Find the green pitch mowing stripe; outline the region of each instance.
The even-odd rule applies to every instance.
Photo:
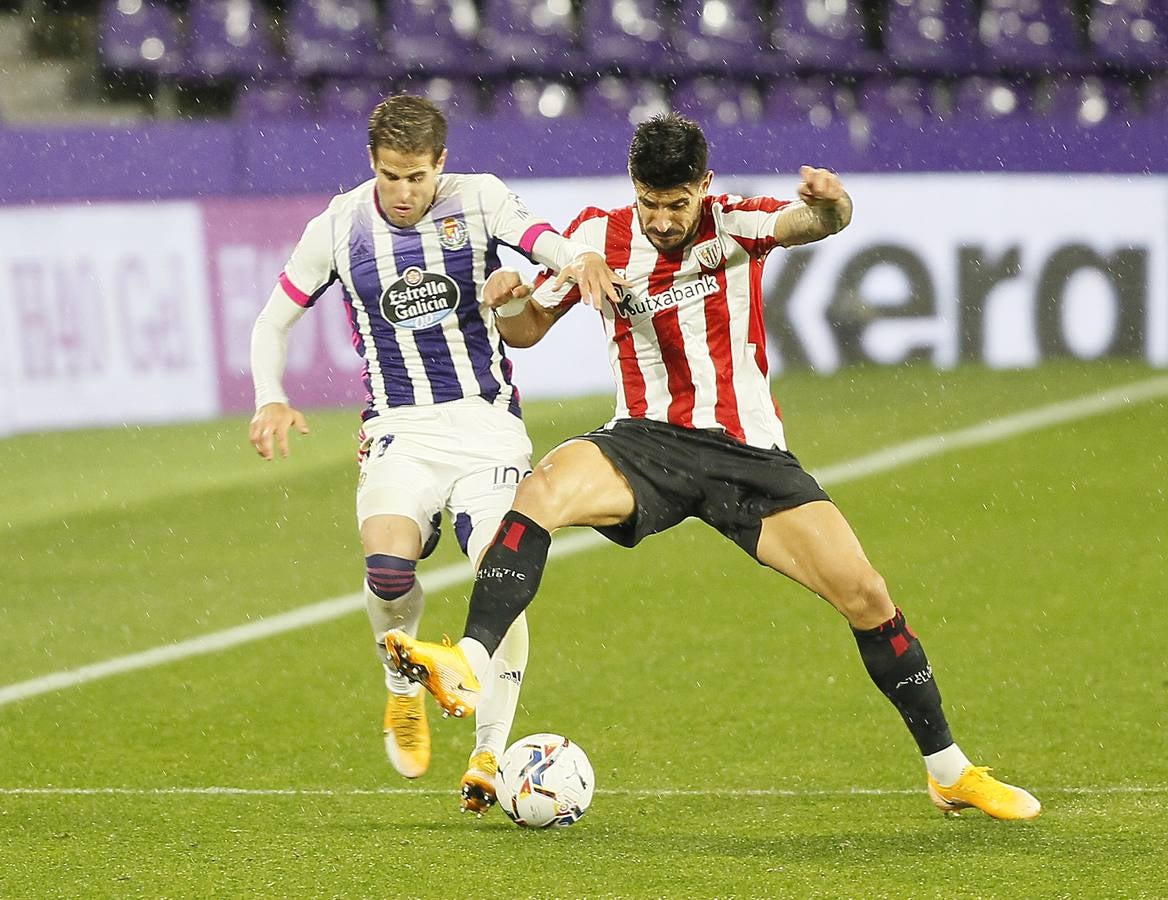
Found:
[[[1168,376],[1162,376],[986,421],[974,426],[904,443],[815,471],[824,488],[891,470],[945,453],[998,442],[1032,431],[1108,413],[1124,407],[1168,396]],[[363,606],[363,595],[355,593],[309,605],[243,625],[73,669],[60,671],[0,688],[0,706],[118,674],[148,668],[199,655],[206,654],[339,618]],[[550,555],[558,557],[571,555],[607,543],[600,535],[591,532],[558,537]],[[426,589],[439,591],[470,579],[465,565],[453,565],[424,574]]]

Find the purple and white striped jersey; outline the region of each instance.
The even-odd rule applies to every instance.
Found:
[[[395,407],[428,405],[478,395],[519,415],[518,393],[511,382],[511,369],[490,310],[481,306],[478,295],[485,280],[500,264],[496,250],[501,242],[530,257],[536,238],[553,227],[532,215],[499,178],[486,174],[441,174],[433,206],[416,225],[404,229],[391,224],[381,211],[373,178],[332,200],[325,211],[309,222],[278,280],[285,294],[300,306],[309,308],[331,283],[340,280],[352,330],[354,347],[365,361],[366,408],[361,418],[367,420]]]

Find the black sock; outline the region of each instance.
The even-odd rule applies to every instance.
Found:
[[[863,662],[872,680],[899,711],[923,755],[932,754],[952,744],[953,740],[942,709],[940,692],[934,679],[932,668],[919,641],[907,625],[901,610],[897,608],[894,617],[876,628],[868,630],[853,630]]]
[[[495,537],[483,557],[472,592],[464,635],[482,642],[489,654],[493,654],[510,626],[534,599],[545,567],[551,538],[549,532],[521,513],[509,511],[504,516]]]

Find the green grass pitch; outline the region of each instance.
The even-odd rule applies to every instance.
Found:
[[[955,734],[969,755],[1039,795],[1045,814],[1033,823],[998,823],[973,812],[946,819],[928,804],[919,757],[899,718],[868,681],[844,622],[820,600],[761,567],[698,522],[626,550],[604,545],[553,560],[531,612],[532,654],[514,736],[543,730],[567,733],[589,752],[599,783],[592,809],[576,827],[558,832],[523,832],[495,811],[480,821],[458,815],[455,789],[472,743],[470,724],[433,716],[434,766],[416,783],[398,778],[382,756],[380,718],[384,696],[363,612],[218,651],[0,704],[0,897],[635,897],[1162,897],[1168,895],[1168,682],[1165,584],[1168,566],[1168,399],[1161,397],[944,453],[829,487],[930,653]],[[363,568],[353,515],[355,413],[311,413],[312,436],[295,440],[291,460],[263,464],[246,445],[246,420],[21,436],[0,443],[0,688],[206,634],[358,590]],[[792,448],[812,472],[915,439],[953,432],[994,418],[1164,375],[1133,363],[1055,364],[1024,372],[858,368],[826,378],[791,373],[776,382]],[[608,418],[610,399],[527,404],[537,453]],[[469,582],[431,593],[423,636],[460,635]],[[421,575],[460,562],[454,541],[447,539]]]

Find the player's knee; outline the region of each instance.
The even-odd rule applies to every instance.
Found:
[[[875,569],[867,568],[854,576],[844,591],[840,594],[837,605],[853,627],[860,628],[869,628],[876,627],[890,618],[894,610],[885,580]]]
[[[382,600],[389,601],[397,599],[408,593],[416,584],[416,561],[385,554],[373,554],[366,557],[366,581],[371,591]]]
[[[521,482],[516,492],[513,508],[539,523],[550,531],[561,525],[560,519],[570,493],[563,488],[562,479],[554,477],[549,471],[547,467],[539,466]]]

